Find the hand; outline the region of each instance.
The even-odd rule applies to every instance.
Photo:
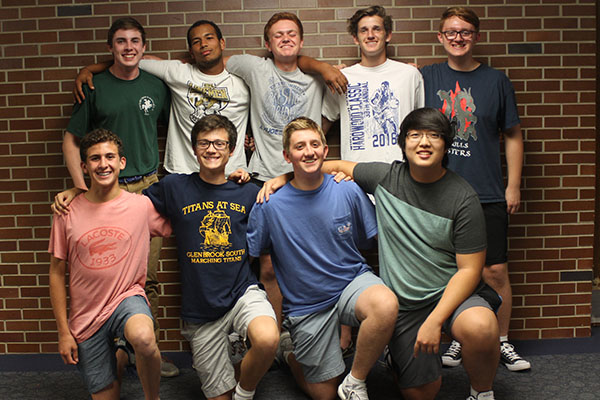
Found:
[[[263,186],[257,195],[256,202],[260,204],[264,202],[268,202],[270,195],[286,184],[288,180],[286,175],[283,175],[276,177],[269,180],[264,183]]]
[[[87,83],[90,89],[93,90],[95,89],[93,85],[93,75],[91,71],[84,67],[79,73],[75,81],[75,86],[73,90],[73,94],[74,98],[78,103],[82,103],[85,98],[82,87],[84,83]]]
[[[64,363],[67,364],[74,365],[78,363],[78,348],[76,343],[72,335],[70,333],[62,335],[59,335],[59,343],[58,341],[59,352]]]
[[[336,67],[326,64],[327,65],[326,69],[322,75],[325,82],[330,89],[332,93],[336,93],[343,94],[346,92],[348,83],[347,79],[344,74],[340,70],[341,68]]]
[[[419,69],[419,65],[415,63],[407,63],[407,64],[412,66],[418,69]]]
[[[255,144],[253,136],[247,135],[246,134],[245,139],[244,146],[245,150],[250,150],[248,151],[254,152],[255,150]]]
[[[334,175],[334,181],[338,183],[342,181],[352,181],[352,177],[347,175],[346,174],[342,172],[333,171],[332,170],[331,175]]]
[[[85,191],[78,188],[71,188],[67,190],[59,193],[54,197],[54,202],[51,206],[53,213],[60,215],[66,215],[70,212],[70,208],[68,206],[75,197]]]
[[[249,182],[251,177],[249,173],[243,169],[239,168],[233,172],[228,176],[228,180],[235,182],[240,184]]]
[[[507,213],[510,215],[515,214],[519,210],[520,206],[520,189],[514,189],[507,187],[505,193],[505,197],[507,205]]]
[[[419,352],[430,354],[435,354],[439,352],[439,348],[441,337],[441,325],[430,322],[429,319],[426,319],[419,329],[417,335],[416,341],[414,347],[414,357],[416,358]]]

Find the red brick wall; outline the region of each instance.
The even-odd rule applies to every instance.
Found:
[[[263,55],[261,35],[264,23],[277,10],[295,11],[305,24],[305,54],[336,62],[354,63],[359,53],[345,29],[345,21],[357,8],[371,3],[363,0],[278,0],[133,1],[1,0],[0,17],[0,353],[57,352],[56,332],[48,294],[48,266],[47,241],[51,220],[49,204],[55,193],[71,185],[61,152],[61,139],[71,111],[72,78],[82,65],[108,58],[104,43],[107,29],[115,17],[132,14],[148,29],[149,50],[166,57],[180,57],[186,54],[185,31],[196,19],[210,19],[220,24],[227,40],[228,54],[246,52]],[[506,72],[515,85],[525,136],[525,162],[522,185],[523,210],[510,221],[510,267],[514,293],[514,304],[511,334],[513,338],[581,337],[589,335],[594,222],[595,122],[595,4],[592,0],[531,0],[515,1],[471,0],[467,3],[481,15],[483,36],[476,53],[479,59]],[[423,65],[443,59],[444,53],[435,36],[438,18],[445,7],[458,4],[437,0],[386,0],[381,2],[395,18],[390,57]],[[179,334],[178,276],[172,239],[161,255],[163,350],[185,350]]]

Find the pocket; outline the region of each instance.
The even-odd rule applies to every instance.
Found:
[[[352,231],[353,227],[352,224],[352,220],[350,214],[339,217],[333,217],[333,234],[336,239],[341,240],[349,240],[352,236]]]

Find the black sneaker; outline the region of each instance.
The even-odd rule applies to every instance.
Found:
[[[461,344],[457,341],[453,340],[450,346],[446,351],[441,357],[443,365],[449,367],[455,367],[461,364],[462,360],[461,348]]]
[[[501,355],[501,362],[506,366],[509,371],[520,371],[527,370],[531,368],[531,363],[525,360],[514,350],[514,346],[507,341],[501,343],[500,349]]]

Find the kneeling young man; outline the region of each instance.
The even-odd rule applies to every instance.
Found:
[[[323,171],[341,171],[353,177],[358,185],[375,196],[379,234],[379,260],[382,279],[397,295],[400,309],[390,347],[392,362],[404,399],[434,399],[441,386],[441,361],[438,353],[442,329],[463,345],[463,362],[471,383],[470,400],[494,398],[492,388],[499,357],[498,324],[493,310],[499,306],[500,300],[494,291],[480,282],[486,253],[485,222],[477,194],[464,179],[445,167],[447,163],[447,151],[453,141],[454,131],[449,121],[440,111],[430,108],[423,108],[410,112],[401,125],[398,141],[407,163],[354,163],[346,161],[331,161],[324,164]]]
[[[146,399],[159,399],[160,355],[155,338],[151,311],[144,290],[150,241],[150,236],[169,236],[171,231],[168,221],[160,216],[146,197],[119,189],[118,174],[126,165],[121,139],[111,132],[103,129],[96,129],[83,137],[80,143],[81,167],[90,177],[90,190],[72,202],[69,215],[54,216],[48,252],[52,254],[49,274],[50,295],[59,335],[59,351],[65,364],[76,364],[82,374],[93,399],[119,399],[120,386],[117,377],[114,337],[125,339],[135,350],[137,369]],[[68,262],[70,313],[67,319],[67,292],[65,282]]]
[[[315,122],[302,116],[289,123],[283,130],[284,159],[293,165],[294,179],[271,197],[269,202],[254,206],[248,226],[248,242],[250,254],[258,257],[263,249],[270,249],[276,276],[283,295],[284,327],[289,330],[294,346],[293,354],[287,351],[284,355],[300,387],[313,399],[336,399],[336,393],[343,399],[368,399],[365,380],[369,371],[391,337],[398,308],[396,297],[371,270],[359,252],[359,247],[377,234],[374,209],[370,201],[358,186],[351,182],[335,183],[331,176],[322,174],[321,167],[328,151],[323,131]],[[359,327],[355,356],[351,371],[338,388],[338,383],[345,369],[339,342],[339,323]]]
[[[202,391],[208,399],[232,399],[238,400],[252,399],[258,382],[272,364],[279,340],[279,333],[274,312],[265,293],[250,270],[246,240],[247,222],[259,188],[253,184],[242,185],[227,180],[225,174],[226,164],[234,150],[237,134],[235,126],[225,117],[214,114],[202,117],[194,126],[191,133],[191,143],[200,166],[199,172],[192,174],[171,174],[144,191],[159,212],[170,219],[176,238],[182,286],[181,312],[184,323],[182,334],[190,342],[194,365],[202,384]],[[242,360],[239,381],[236,387],[235,369],[230,354],[229,333],[236,332],[252,345]],[[242,181],[251,179],[246,171],[240,171]]]

